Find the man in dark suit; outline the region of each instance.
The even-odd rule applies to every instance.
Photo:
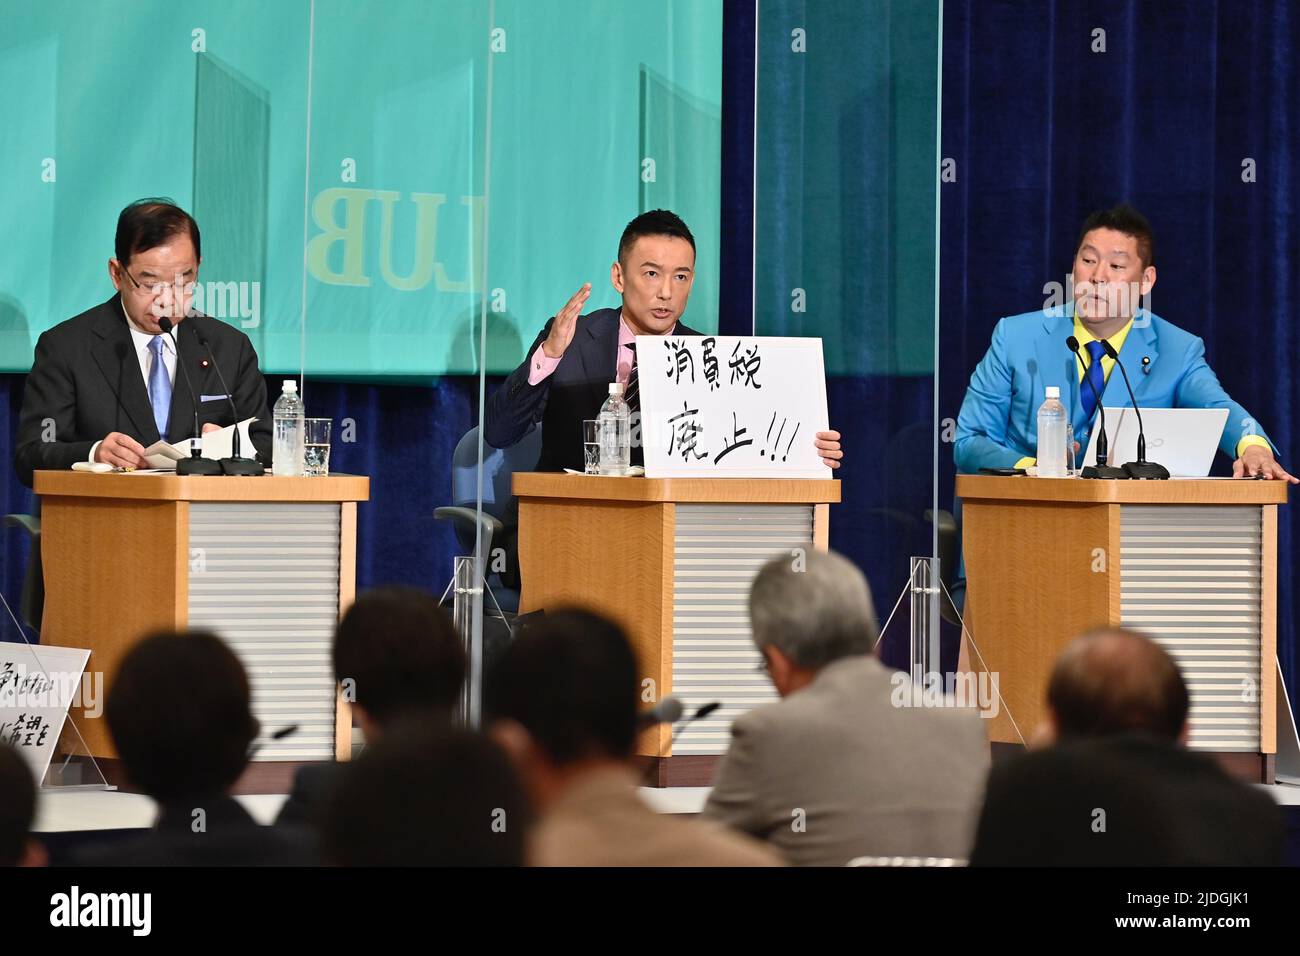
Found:
[[[1271,796],[1230,777],[1209,757],[1186,750],[1189,696],[1176,664],[1160,645],[1130,631],[1107,629],[1086,634],[1067,647],[1054,666],[1048,689],[1049,718],[1034,744],[1045,745],[993,768],[970,862],[974,866],[1069,866],[1280,865],[1285,828],[1281,813]]]
[[[328,864],[346,866],[438,866],[443,867],[522,866],[530,816],[526,795],[516,769],[503,749],[479,731],[407,716],[385,730],[383,737],[354,761],[339,765],[339,784],[329,796],[321,816],[323,854]]]
[[[19,866],[44,866],[48,859],[46,849],[30,832],[36,814],[37,796],[36,785],[31,767],[19,754],[17,749],[0,739],[0,868]]]
[[[364,591],[341,618],[334,633],[333,656],[335,675],[351,705],[368,746],[382,737],[392,722],[417,713],[427,724],[449,724],[459,700],[467,666],[461,643],[447,615],[434,595],[416,588],[393,586]],[[295,774],[292,789],[276,820],[277,824],[321,826],[323,810],[341,778],[345,765],[332,761],[305,763]]]
[[[543,425],[542,448],[537,470],[584,469],[581,422],[596,418],[613,382],[623,383],[634,417],[639,415],[635,335],[700,335],[682,322],[694,278],[695,243],[689,228],[678,216],[663,209],[640,214],[627,225],[620,240],[617,260],[610,267],[611,284],[622,295],[622,307],[579,315],[592,290],[586,282],[542,330],[523,361],[488,400],[483,439],[494,448],[507,448],[521,440],[537,422]],[[842,455],[838,431],[817,432],[815,442],[827,466],[838,469]],[[635,439],[639,430],[634,420],[633,464],[641,464],[641,450]]]
[[[105,702],[105,718],[128,778],[159,804],[155,826],[140,835],[86,848],[72,862],[83,865],[134,866],[225,866],[312,865],[318,862],[316,839],[304,829],[260,826],[229,792],[249,763],[250,748],[260,728],[252,713],[249,680],[239,660],[224,642],[209,632],[194,631],[187,633],[158,633],[139,642],[123,658]]]
[[[127,206],[119,217],[109,275],[118,293],[109,300],[44,332],[38,340],[33,366],[27,378],[16,444],[15,467],[21,481],[30,487],[36,469],[66,469],[78,461],[99,462],[122,468],[146,467],[142,452],[161,438],[174,443],[192,436],[196,409],[184,376],[187,370],[197,398],[200,429],[205,432],[254,416],[249,433],[261,461],[270,463],[272,425],[266,403],[266,387],[252,343],[243,332],[222,321],[192,311],[192,292],[201,260],[200,232],[193,218],[166,199],[144,199]],[[159,322],[164,317],[175,323],[175,340],[163,334]],[[228,395],[206,349],[205,340],[233,394]]]

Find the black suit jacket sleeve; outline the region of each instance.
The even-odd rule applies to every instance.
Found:
[[[232,384],[232,398],[238,413],[237,422],[253,416],[257,419],[249,426],[249,436],[255,448],[259,460],[266,465],[272,464],[273,425],[267,403],[267,392],[266,381],[258,366],[258,358],[250,340],[241,334],[236,380]],[[253,457],[249,449],[240,449],[244,457]]]
[[[28,487],[32,485],[34,471],[40,469],[69,469],[74,462],[87,460],[96,440],[75,440],[75,409],[76,391],[71,371],[61,351],[51,347],[48,331],[39,337],[35,351],[35,361],[26,381],[16,443],[15,468],[21,482]]]
[[[511,447],[526,435],[533,424],[541,421],[545,411],[548,392],[554,373],[535,386],[529,384],[530,364],[533,355],[548,336],[555,319],[551,318],[527,351],[522,362],[506,379],[488,400],[485,412],[484,441],[497,449]]]

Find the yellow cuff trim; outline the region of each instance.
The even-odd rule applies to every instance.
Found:
[[[1036,458],[1032,457],[1023,457],[1014,464],[1013,468],[1026,469],[1036,464]]]
[[[1273,450],[1270,444],[1264,437],[1257,435],[1247,435],[1240,440],[1236,449],[1237,457],[1240,458],[1244,449],[1253,446],[1261,446]]]

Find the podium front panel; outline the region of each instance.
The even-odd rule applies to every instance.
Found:
[[[674,536],[672,690],[691,714],[702,705],[719,700],[723,706],[709,716],[684,727],[671,748],[675,755],[721,755],[729,748],[732,721],[744,713],[778,698],[769,676],[761,669],[762,658],[752,640],[748,610],[749,589],[761,566],[776,556],[788,556],[791,561],[814,547],[813,505],[677,504]]]
[[[1143,632],[1159,642],[1178,664],[1190,693],[1189,747],[1206,750],[1255,752],[1272,750],[1261,745],[1261,703],[1263,696],[1261,658],[1262,614],[1264,605],[1263,568],[1263,523],[1261,506],[1158,506],[1126,505],[1120,506],[1121,542],[1120,565],[1122,626]]]
[[[335,757],[336,697],[331,655],[333,629],[340,613],[340,503],[251,502],[194,502],[190,506],[189,530],[188,623],[191,628],[212,630],[230,646],[246,669],[251,685],[253,712],[260,724],[263,742],[254,759],[260,761],[326,760]],[[273,732],[293,724],[299,729],[282,740],[267,739]]]
[[[1190,691],[1189,747],[1212,754],[1244,776],[1269,780],[1269,760],[1277,749],[1276,629],[1277,625],[1277,506],[1286,502],[1287,486],[1281,482],[1223,481],[1121,482],[958,476],[957,490],[963,501],[963,544],[968,580],[961,670],[987,671],[999,676],[999,713],[989,721],[992,741],[1021,744],[1032,737],[1044,716],[1048,675],[1059,651],[1082,631],[1101,626],[1123,626],[1149,635],[1171,653]]]

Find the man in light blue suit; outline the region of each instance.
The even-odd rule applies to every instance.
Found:
[[[1083,225],[1073,265],[1073,301],[1064,306],[1003,318],[995,328],[990,348],[974,372],[958,417],[954,456],[958,472],[973,473],[982,469],[1032,466],[1037,442],[1037,414],[1048,386],[1058,386],[1081,448],[1086,448],[1099,393],[1106,407],[1127,406],[1130,400],[1121,374],[1112,376],[1115,361],[1106,356],[1102,342],[1108,341],[1124,364],[1140,407],[1191,408],[1227,408],[1230,412],[1219,445],[1234,461],[1234,477],[1257,476],[1298,482],[1275,460],[1274,447],[1251,414],[1230,398],[1205,360],[1204,341],[1137,305],[1155,283],[1152,230],[1143,216],[1127,204],[1094,213]],[[1083,364],[1067,346],[1070,335],[1079,340]]]

